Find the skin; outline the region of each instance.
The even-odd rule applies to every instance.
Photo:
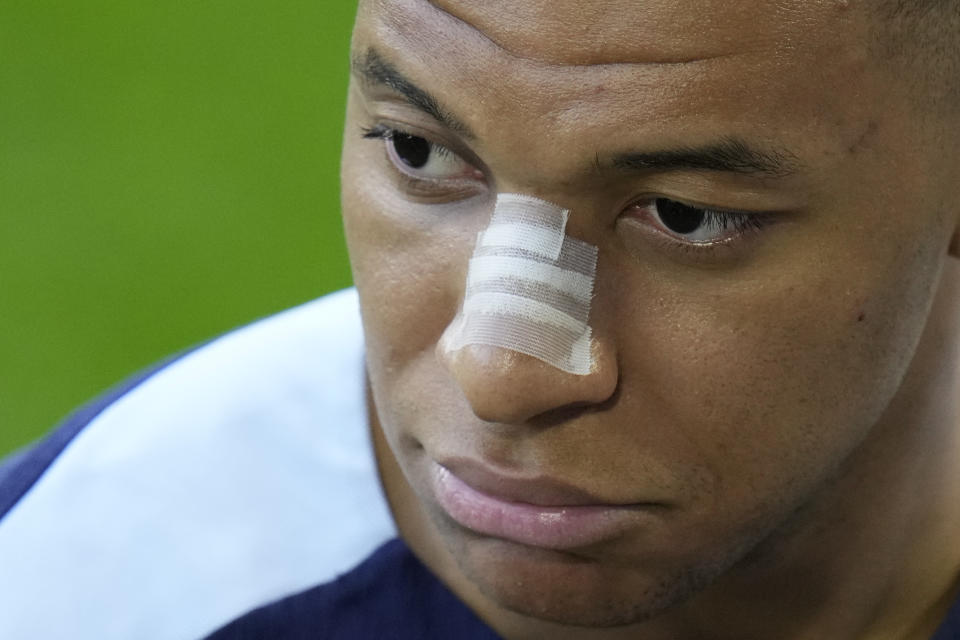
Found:
[[[471,136],[446,126],[389,88],[357,77],[351,82],[343,163],[343,212],[367,343],[371,423],[382,479],[401,533],[418,556],[490,625],[506,638],[925,638],[933,632],[955,593],[960,564],[958,383],[960,164],[955,116],[929,114],[894,69],[871,53],[872,18],[855,2],[490,0],[369,0],[361,3],[353,44],[356,60],[372,49],[470,129]],[[529,357],[496,348],[471,346],[449,354],[437,345],[458,310],[476,234],[487,225],[498,191],[534,195],[572,210],[567,233],[597,246],[600,254],[592,313],[594,369],[586,376],[572,376]],[[559,478],[613,503],[659,503],[622,536],[570,552],[539,549],[473,533],[453,523],[437,504],[428,479],[430,462],[453,456],[471,457],[507,474]],[[627,151],[702,146],[726,135],[789,159],[790,175],[749,175],[701,169],[623,173],[605,160]],[[658,196],[726,210],[763,212],[765,224],[706,247],[683,246],[633,207]],[[391,162],[387,141],[363,139],[361,127],[389,126],[447,147],[463,159],[443,180],[412,179]]]

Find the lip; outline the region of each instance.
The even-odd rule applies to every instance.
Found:
[[[512,478],[498,475],[471,461],[456,460],[442,464],[431,462],[431,479],[434,493],[441,508],[458,524],[477,533],[540,548],[566,550],[584,547],[618,537],[635,524],[641,512],[654,504],[605,504],[602,499],[566,483],[546,477]]]

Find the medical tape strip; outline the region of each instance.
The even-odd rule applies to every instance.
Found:
[[[494,215],[486,230],[479,235],[478,245],[482,247],[501,247],[525,250],[551,261],[556,261],[561,254],[569,211],[547,202],[536,198],[514,194],[499,194]]]
[[[469,344],[480,344],[505,348],[532,356],[568,373],[586,376],[592,369],[591,342],[592,332],[588,322],[593,292],[598,251],[593,245],[564,235],[569,211],[535,198],[516,194],[501,194],[498,198],[493,218],[485,231],[479,234],[474,254],[469,263],[463,307],[444,337],[446,349],[457,350]]]

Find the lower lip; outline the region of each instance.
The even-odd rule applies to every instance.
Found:
[[[480,534],[540,548],[563,550],[588,546],[617,537],[635,523],[636,510],[625,506],[596,505],[576,506],[545,506],[505,501],[477,491],[465,483],[444,467],[435,464],[432,475],[434,492],[441,506],[452,519],[464,527]]]

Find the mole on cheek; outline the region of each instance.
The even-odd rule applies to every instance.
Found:
[[[852,316],[856,318],[856,323],[861,323],[865,321],[867,317],[868,299],[861,297],[855,303],[852,308],[853,313]]]

